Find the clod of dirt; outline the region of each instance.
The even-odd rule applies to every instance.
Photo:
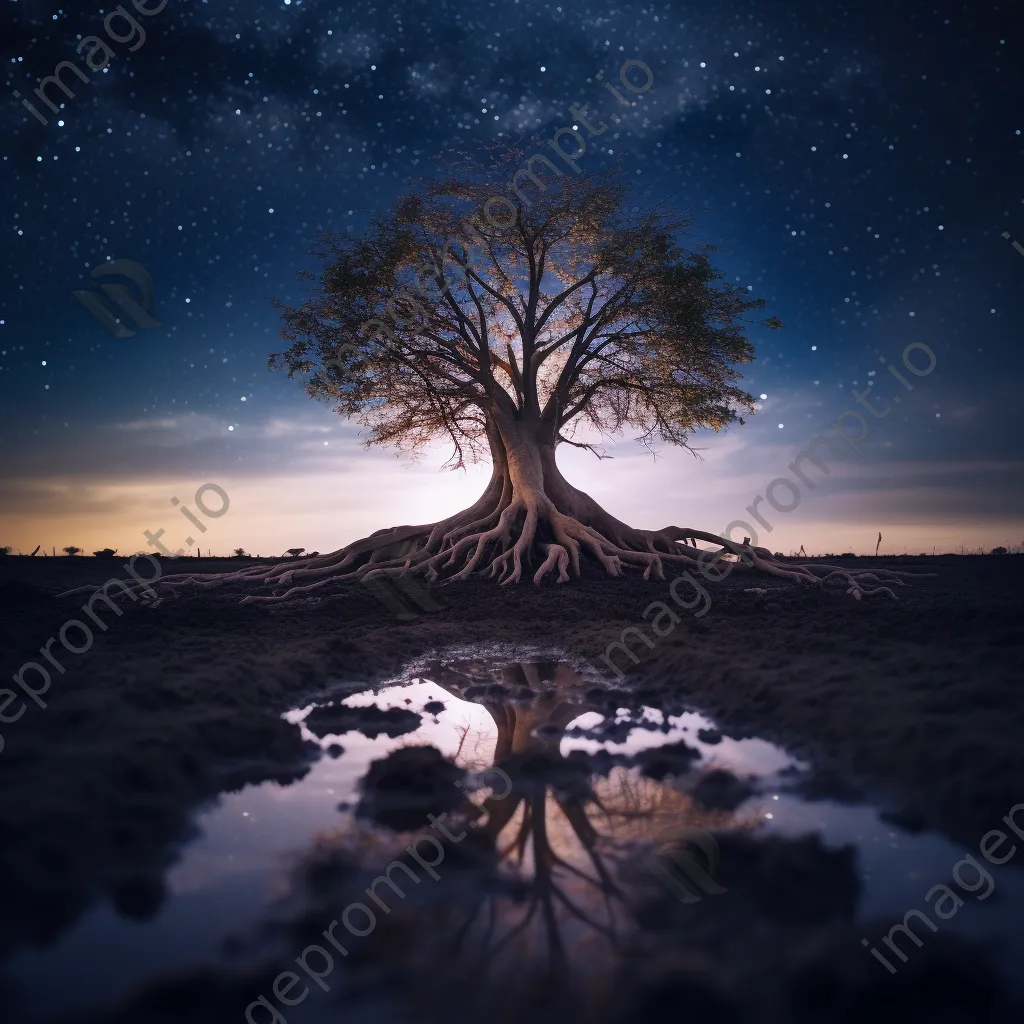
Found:
[[[465,772],[450,762],[433,746],[402,747],[384,758],[373,761],[361,782],[362,796],[356,811],[357,817],[366,818],[396,831],[426,830],[430,827],[429,814],[439,815],[462,804],[466,798],[457,785],[464,779]]]
[[[635,763],[640,766],[642,774],[657,781],[671,775],[682,775],[687,773],[695,762],[701,758],[700,752],[689,746],[684,740],[676,743],[642,751],[635,759]]]
[[[395,708],[384,710],[375,706],[363,707],[351,707],[338,703],[315,707],[305,719],[305,725],[316,735],[322,738],[328,735],[341,735],[348,732],[357,731],[371,739],[383,734],[393,738],[414,731],[422,724],[420,715],[410,710]]]

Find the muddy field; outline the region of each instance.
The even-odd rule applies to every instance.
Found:
[[[21,673],[39,699],[17,696],[0,717],[0,865],[6,885],[0,908],[0,954],[53,943],[99,902],[111,902],[120,915],[145,922],[165,898],[164,876],[195,832],[194,813],[205,801],[253,783],[298,780],[323,753],[281,714],[345,685],[354,690],[397,677],[414,661],[451,659],[469,652],[551,652],[578,670],[595,708],[654,707],[666,713],[700,710],[732,739],[757,735],[811,765],[798,784],[803,798],[869,802],[907,833],[936,832],[976,855],[981,840],[1024,796],[1021,557],[856,559],[857,569],[875,564],[937,575],[908,581],[896,603],[880,595],[863,600],[736,571],[698,603],[691,587],[681,595],[693,611],[672,604],[668,582],[595,579],[576,584],[506,587],[474,582],[430,589],[441,609],[400,619],[362,586],[345,585],[318,603],[242,606],[233,591],[208,591],[165,599],[155,608],[125,603],[121,617],[99,606],[106,627],[80,655],[62,648],[59,630],[71,619],[83,620],[83,599],[54,596],[70,587],[106,581],[121,567],[89,559],[0,558],[0,627],[7,680],[30,661],[49,671]],[[477,1014],[587,1020],[677,1019],[688,1010],[711,1020],[857,1020],[907,1010],[934,1020],[993,1020],[1013,997],[992,975],[986,952],[938,934],[892,979],[859,947],[861,934],[883,935],[890,922],[857,932],[850,916],[858,885],[848,859],[809,840],[787,843],[721,838],[721,878],[730,896],[689,905],[647,897],[644,942],[634,936],[615,962],[629,982],[610,984],[611,973],[577,990],[565,964],[554,981],[519,983],[514,965],[455,981],[452,963],[403,962],[369,943],[352,964],[345,1012],[329,997],[288,1010],[287,1021],[461,1019]],[[280,968],[211,969],[173,980],[156,979],[130,999],[89,1019],[113,1021],[235,1021]],[[291,908],[289,950],[351,885],[354,867],[336,851],[327,856],[330,885],[310,886],[305,906]],[[390,949],[409,949],[420,917],[439,914],[462,898],[479,866],[466,851],[466,876],[436,888],[432,901],[388,922]],[[612,653],[622,678],[601,658],[630,625],[644,628],[627,640],[640,662]],[[668,602],[679,619],[662,618],[660,638],[641,614],[654,602]],[[463,1003],[427,1006],[441,982],[463,987]],[[190,572],[221,571],[227,562],[194,560]],[[72,645],[85,645],[81,629],[64,633]],[[40,651],[50,638],[59,670]],[[1024,856],[997,871],[1019,874]],[[260,1006],[254,1021],[274,1019]]]

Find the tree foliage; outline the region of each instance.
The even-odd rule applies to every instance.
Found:
[[[693,219],[664,207],[642,210],[631,204],[629,187],[615,173],[558,178],[546,168],[513,196],[496,199],[492,176],[477,170],[423,183],[417,191],[403,196],[361,236],[324,235],[312,252],[322,264],[308,298],[296,309],[281,304],[288,350],[271,357],[270,364],[304,380],[308,393],[368,428],[367,444],[390,444],[412,453],[440,435],[452,442],[454,466],[483,454],[487,420],[502,414],[548,424],[554,441],[571,441],[585,424],[606,437],[634,428],[640,441],[684,445],[696,428],[722,429],[754,402],[738,384],[737,366],[754,358],[744,331],[765,302],[724,281],[711,262],[712,245],[685,248],[679,238],[693,226]],[[772,318],[760,322],[771,329],[783,325]],[[489,218],[471,215],[486,207]]]

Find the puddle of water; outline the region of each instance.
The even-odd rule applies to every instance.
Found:
[[[952,867],[966,851],[935,834],[912,835],[882,820],[875,808],[804,800],[786,790],[806,766],[764,739],[716,737],[713,722],[693,712],[667,718],[655,708],[619,709],[615,720],[635,723],[613,731],[609,740],[578,733],[610,724],[586,700],[590,686],[564,664],[507,665],[497,673],[512,691],[512,699],[485,690],[495,677],[495,667],[478,660],[343,698],[347,707],[411,710],[423,715],[419,727],[400,736],[316,735],[305,722],[315,706],[293,709],[284,716],[325,752],[303,779],[285,787],[273,781],[225,795],[198,816],[200,837],[188,845],[166,878],[168,897],[154,919],[138,923],[119,917],[110,904],[98,905],[48,949],[20,951],[7,962],[5,974],[31,1013],[44,1015],[96,1009],[142,983],[180,969],[221,961],[223,940],[249,934],[293,888],[292,868],[313,843],[333,832],[352,830],[360,783],[370,764],[403,746],[431,744],[462,768],[477,772],[491,765],[498,744],[552,750],[566,759],[575,751],[634,756],[682,741],[699,753],[694,772],[721,767],[748,781],[756,792],[714,819],[715,826],[755,827],[760,835],[796,837],[817,832],[829,847],[856,846],[862,890],[858,916],[898,921],[911,906],[927,910],[923,895],[932,885],[949,881]],[[692,819],[692,803],[671,777],[656,781],[620,765],[590,783],[606,811],[604,841],[625,843],[662,826]],[[941,929],[989,941],[1005,964],[1020,953],[1012,908],[1024,900],[1024,878],[1007,867],[992,869],[996,890],[983,908],[966,906]],[[577,825],[549,816],[548,841],[562,853]],[[583,856],[562,854],[581,866]],[[585,942],[577,927],[574,942]]]

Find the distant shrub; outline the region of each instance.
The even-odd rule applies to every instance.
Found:
[[[313,552],[308,552],[308,557],[318,557],[320,553],[317,551],[311,551]]]
[[[839,555],[838,557],[843,558],[853,558],[858,557],[854,553],[850,552],[846,552]]]
[[[4,557],[9,555],[12,549],[10,546],[4,546],[0,548],[0,557]]]
[[[781,552],[775,552],[773,557],[777,559],[781,559],[785,557],[783,553]]]
[[[287,549],[285,553],[290,557],[296,558],[303,553],[305,549],[300,547],[296,548]]]
[[[992,555],[1004,555],[1008,553],[1007,548],[1001,546],[994,548],[991,552]]]
[[[81,548],[74,546],[67,546],[62,549],[64,553],[70,557],[75,556],[83,550]]]
[[[104,548],[104,549],[93,552],[94,557],[99,559],[112,560],[116,554],[116,549]]]
[[[241,546],[233,550],[233,555],[240,558],[249,557],[246,551]]]

